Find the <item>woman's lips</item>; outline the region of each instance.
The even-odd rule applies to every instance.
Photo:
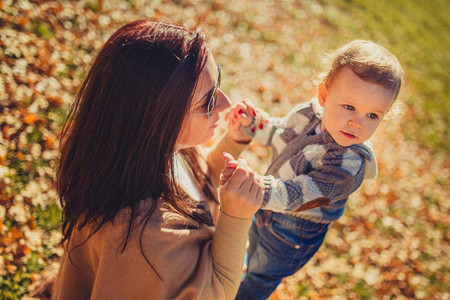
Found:
[[[352,139],[356,139],[357,137],[355,135],[342,131],[341,132],[342,134],[348,138]]]

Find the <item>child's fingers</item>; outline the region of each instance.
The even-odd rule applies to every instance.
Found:
[[[259,129],[261,130],[264,129],[266,123],[267,124],[269,122],[267,113],[259,109],[257,109],[257,121],[255,126]]]
[[[235,169],[237,167],[238,163],[237,161],[228,161],[230,162],[226,162],[224,168],[231,169]]]
[[[231,176],[232,175],[221,175],[219,181],[220,185],[224,185],[228,180]]]
[[[226,168],[222,170],[221,175],[222,176],[229,176],[234,173],[235,168]]]
[[[226,163],[233,161],[235,161],[235,160],[231,154],[226,152],[223,152],[223,157]]]
[[[248,166],[246,160],[242,158],[239,158],[238,166],[237,166],[235,171],[232,175],[228,183],[229,187],[232,189],[237,189],[242,185],[245,178],[248,174]]]
[[[233,156],[227,152],[223,152],[223,157],[225,161],[225,165],[220,175],[219,182],[220,185],[224,185],[232,175],[238,164],[238,161],[234,160]]]
[[[242,101],[245,105],[250,114],[251,117],[256,117],[257,114],[256,107],[249,99],[246,99]]]
[[[241,125],[245,126],[249,126],[251,124],[252,120],[252,118],[247,116],[246,114],[240,114],[238,117],[238,118],[240,121]]]

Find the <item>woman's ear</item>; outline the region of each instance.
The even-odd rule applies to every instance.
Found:
[[[323,108],[325,105],[325,104],[327,96],[328,91],[327,90],[327,86],[322,82],[321,82],[318,87],[318,99],[319,103]]]

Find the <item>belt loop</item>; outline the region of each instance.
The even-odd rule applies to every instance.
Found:
[[[262,228],[263,227],[264,211],[263,214],[260,214],[258,211],[255,215],[255,224],[258,228]]]
[[[272,211],[268,210],[265,210],[264,213],[264,226],[268,226],[270,223],[271,219]]]

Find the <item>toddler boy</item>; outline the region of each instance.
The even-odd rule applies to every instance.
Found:
[[[369,139],[391,107],[399,92],[402,80],[403,71],[396,57],[383,47],[370,41],[355,40],[338,49],[333,57],[331,67],[318,87],[317,97],[308,102],[297,105],[284,118],[268,118],[269,122],[256,128],[242,117],[242,106],[236,104],[226,117],[255,140],[273,149],[272,161],[263,179],[265,187],[262,209],[257,212],[250,228],[247,271],[236,299],[267,299],[283,278],[297,272],[320,248],[330,224],[342,215],[348,198],[361,184],[364,178],[375,178],[377,171],[375,156]],[[226,156],[227,163],[221,177],[223,183],[233,171],[234,160]]]

